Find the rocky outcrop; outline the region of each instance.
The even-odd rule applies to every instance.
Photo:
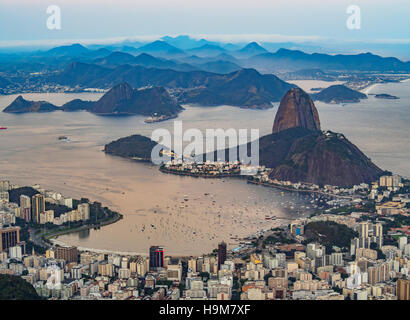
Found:
[[[125,105],[129,104],[130,101],[133,94],[134,90],[128,83],[125,82],[120,84],[113,87],[96,102],[90,110],[90,111],[94,113],[107,114],[117,113],[119,109],[124,109]]]
[[[8,106],[3,110],[3,112],[10,113],[18,113],[41,112],[50,112],[58,110],[60,110],[60,108],[50,103],[43,101],[30,101],[26,100],[20,95]]]
[[[343,187],[376,181],[383,171],[379,168],[342,134],[331,132],[312,131],[301,127],[295,127],[261,137],[259,141],[259,164],[272,169],[269,178],[284,181],[313,183],[320,185],[326,184]],[[229,159],[230,149],[225,149],[225,159]],[[212,156],[215,161],[218,157],[217,152],[207,155]],[[251,155],[251,143],[247,145],[248,154]],[[238,153],[240,147],[235,147]]]
[[[99,114],[136,114],[159,117],[160,116],[174,116],[184,109],[169,95],[169,93],[162,87],[156,87],[139,90],[137,89],[133,89],[128,83],[124,82],[114,87],[109,91],[93,105],[91,112]]]
[[[318,112],[312,100],[306,92],[299,88],[293,88],[287,92],[280,102],[279,108],[275,117],[272,133],[274,133],[291,128],[300,127],[313,131],[320,130],[320,122]]]
[[[288,152],[274,168],[270,174],[270,178],[283,181],[300,182],[307,182],[322,185],[328,184],[339,186],[349,186],[376,181],[383,171],[379,168],[342,134],[328,131],[324,133],[317,131],[302,137],[294,139],[289,146]]]

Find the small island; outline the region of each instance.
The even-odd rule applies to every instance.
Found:
[[[390,100],[400,99],[399,97],[387,94],[375,94],[375,98],[380,99],[392,99]]]
[[[131,136],[125,137],[109,143],[105,146],[103,151],[107,154],[117,156],[143,162],[151,162],[151,153],[153,148],[159,144],[153,141],[149,138],[137,134]],[[163,145],[163,151],[168,149]]]
[[[359,91],[353,90],[343,85],[333,85],[317,93],[311,94],[313,100],[331,104],[350,103],[358,103],[362,99],[367,99],[367,96]]]

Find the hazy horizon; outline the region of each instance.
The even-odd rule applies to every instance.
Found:
[[[340,0],[329,1],[317,0],[280,0],[276,1],[258,0],[252,2],[227,0],[221,1],[212,0],[204,1],[175,0],[171,2],[163,0],[115,0],[86,0],[56,1],[40,0],[35,2],[27,0],[4,0],[0,7],[0,48],[54,46],[78,42],[84,44],[107,44],[119,42],[127,39],[148,42],[165,36],[188,35],[195,38],[226,43],[244,43],[252,41],[275,43],[289,42],[326,48],[335,52],[354,52],[373,51],[379,54],[394,55],[409,59],[410,38],[408,32],[410,28],[410,1],[394,0],[388,2],[379,0],[358,0],[354,1]],[[45,11],[49,5],[58,5],[61,10],[61,30],[49,30],[45,24],[49,14]],[[346,25],[349,15],[346,11],[350,5],[358,5],[361,11],[361,29],[349,30]]]

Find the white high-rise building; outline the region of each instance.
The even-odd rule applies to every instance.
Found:
[[[398,243],[399,241],[399,249],[403,251],[408,242],[407,237],[408,236],[402,236],[404,237],[400,237]]]
[[[81,216],[81,220],[85,221],[90,219],[90,208],[88,203],[83,203],[78,205],[77,209]]]
[[[331,256],[331,264],[337,266],[342,266],[344,265],[343,260],[343,253],[332,253]]]
[[[22,247],[18,245],[17,246],[11,247],[9,249],[9,257],[15,259],[21,260],[22,258]]]
[[[410,257],[410,244],[406,244],[404,247],[404,255]]]

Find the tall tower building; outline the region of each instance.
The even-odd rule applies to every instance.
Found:
[[[26,221],[28,222],[32,220],[31,211],[31,198],[25,195],[21,195],[20,198],[20,217]]]
[[[383,230],[382,225],[381,223],[377,223],[375,224],[374,225],[374,235],[377,237],[382,237],[383,235]]]
[[[383,244],[383,228],[381,223],[377,223],[373,225],[373,231],[375,238],[376,236],[376,241],[379,248],[381,248]]]
[[[359,234],[361,238],[367,238],[368,236],[369,229],[368,228],[368,223],[366,222],[362,222],[361,221],[360,226]]]
[[[225,263],[227,254],[227,247],[225,242],[222,242],[218,244],[218,270],[220,270],[220,266]]]
[[[40,194],[37,194],[32,197],[32,221],[37,222],[35,223],[40,223],[40,213],[43,213],[45,210],[45,199],[44,195]]]
[[[156,246],[151,246],[150,248],[149,265],[149,269],[152,270],[157,270],[164,267],[164,250],[162,247]]]

